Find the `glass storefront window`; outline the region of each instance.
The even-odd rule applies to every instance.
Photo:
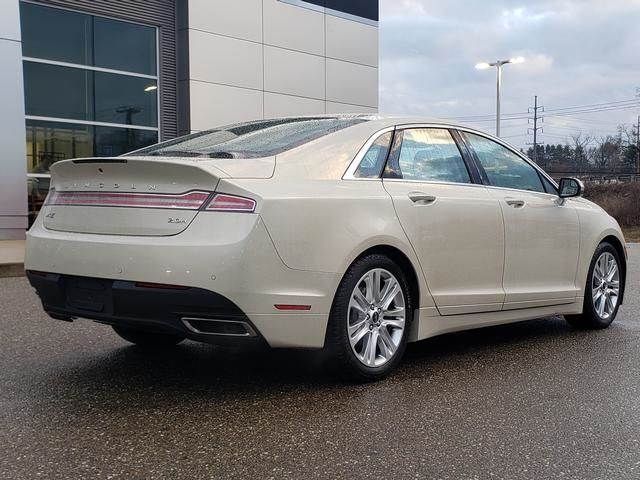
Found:
[[[157,80],[140,77],[87,70],[77,68],[25,61],[24,66],[25,107],[27,116],[40,116],[66,119],[95,121],[128,125],[135,125],[157,127]]]
[[[92,57],[90,41],[91,37],[91,16],[60,9],[46,7],[30,3],[20,2],[20,8],[23,55],[27,57],[32,57],[84,65],[92,65]]]
[[[150,130],[130,129],[100,126],[96,126],[94,132],[94,156],[117,156],[158,142],[157,132]]]
[[[43,203],[50,185],[50,168],[56,161],[84,157],[117,156],[159,142],[158,95],[157,28],[33,3],[20,2],[24,75],[28,185],[30,221],[34,219]]]
[[[23,66],[24,75],[25,105],[26,115],[54,117],[79,120],[93,120],[92,104],[89,100],[91,93],[91,77],[92,71],[24,61]]]
[[[157,132],[153,130],[130,129],[124,128],[74,124],[68,123],[27,120],[27,165],[29,174],[47,174],[51,165],[57,161],[67,159],[83,157],[115,156],[153,144],[158,141]]]
[[[94,84],[95,88],[95,120],[102,122],[156,127],[158,122],[157,109],[157,81],[144,78],[100,72],[95,72]]]
[[[156,61],[156,32],[154,28],[98,17],[94,17],[94,64],[99,67],[151,75],[155,75],[157,70]]]
[[[21,2],[21,24],[24,56],[36,58],[104,68],[155,76],[157,71],[156,50],[156,29],[152,27],[74,12],[66,10]]]

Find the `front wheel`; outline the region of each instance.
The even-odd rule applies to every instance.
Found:
[[[120,337],[129,342],[141,347],[151,349],[172,347],[184,340],[184,337],[152,332],[147,332],[114,325],[112,328]]]
[[[586,283],[583,310],[583,314],[564,316],[573,327],[589,329],[602,329],[608,327],[613,321],[617,315],[624,279],[621,273],[621,261],[617,251],[611,244],[604,242],[597,247],[591,262]]]
[[[409,284],[403,271],[394,261],[384,255],[372,254],[357,260],[346,273],[337,291],[331,311],[328,325],[326,346],[338,373],[352,380],[363,382],[379,380],[387,375],[398,365],[405,351],[413,310],[413,298]]]

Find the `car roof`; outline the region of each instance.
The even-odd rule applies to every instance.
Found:
[[[446,119],[434,117],[418,116],[412,116],[392,114],[370,113],[341,113],[337,114],[301,115],[277,117],[279,119],[287,119],[322,118],[349,119],[358,118],[364,120],[377,127],[382,128],[398,125],[411,124],[435,124],[449,126],[456,128],[467,128],[462,124]]]

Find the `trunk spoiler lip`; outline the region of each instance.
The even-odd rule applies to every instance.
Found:
[[[123,158],[83,158],[81,159],[73,159],[71,163],[78,164],[83,164],[104,163],[128,163],[128,160]]]

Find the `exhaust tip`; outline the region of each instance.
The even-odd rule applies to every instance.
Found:
[[[244,321],[236,320],[230,320],[184,317],[181,319],[185,326],[191,331],[198,334],[209,335],[245,337],[251,337],[258,336],[250,324]]]

